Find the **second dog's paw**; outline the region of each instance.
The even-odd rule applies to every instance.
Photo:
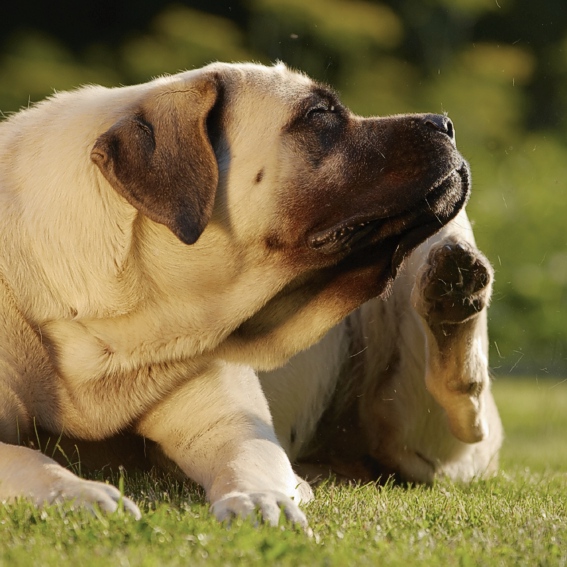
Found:
[[[490,300],[493,271],[491,265],[480,251],[466,242],[451,239],[445,241],[431,249],[428,259],[417,277],[413,295],[413,301],[417,311],[431,324],[449,323],[460,323],[483,310]]]
[[[216,518],[221,522],[236,517],[246,518],[257,511],[264,522],[277,527],[282,512],[288,521],[307,530],[307,520],[305,515],[294,501],[284,494],[276,491],[267,491],[251,493],[236,491],[227,494],[212,504],[211,509]]]

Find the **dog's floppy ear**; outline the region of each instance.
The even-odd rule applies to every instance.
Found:
[[[151,220],[166,226],[184,243],[189,244],[196,242],[208,223],[212,213],[218,181],[218,167],[213,149],[207,133],[207,117],[219,97],[219,86],[217,76],[207,75],[184,83],[174,83],[157,87],[141,103],[98,138],[91,152],[91,158],[114,189]]]

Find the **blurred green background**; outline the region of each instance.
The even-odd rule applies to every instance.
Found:
[[[474,191],[469,207],[479,244],[496,268],[496,289],[490,312],[491,364],[496,374],[567,375],[567,7],[563,0],[202,0],[172,2],[155,0],[100,0],[93,2],[31,0],[3,5],[0,21],[0,110],[6,115],[53,92],[92,82],[111,86],[145,81],[158,74],[200,66],[214,60],[255,60],[266,64],[279,59],[333,85],[341,94],[343,101],[358,113],[447,112],[456,124],[458,143],[473,169]]]

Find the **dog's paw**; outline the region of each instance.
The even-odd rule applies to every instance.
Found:
[[[464,241],[450,239],[432,248],[425,264],[417,277],[412,298],[415,308],[422,317],[431,324],[460,323],[479,313],[487,306],[490,299],[493,274],[491,265],[478,249]]]
[[[125,511],[138,519],[142,516],[134,501],[122,496],[119,490],[113,486],[101,482],[82,479],[58,464],[53,460],[40,452],[24,447],[0,443],[0,501],[10,502],[19,498],[26,498],[39,507],[43,505],[71,501],[75,505],[87,508],[95,512],[99,510],[106,513],[113,513],[122,505]]]
[[[307,530],[307,520],[305,515],[294,501],[283,493],[275,491],[267,491],[250,493],[235,491],[227,494],[212,504],[211,509],[216,518],[221,522],[237,517],[247,518],[257,511],[264,522],[272,526],[277,526],[282,512],[288,521]]]
[[[49,491],[45,496],[44,501],[52,503],[55,502],[72,501],[77,505],[88,509],[94,512],[97,508],[104,513],[115,513],[121,504],[124,510],[130,514],[137,520],[141,518],[141,513],[137,505],[128,498],[123,496],[117,488],[111,485],[102,482],[85,480],[78,477],[70,479],[60,480],[51,487],[49,487]]]

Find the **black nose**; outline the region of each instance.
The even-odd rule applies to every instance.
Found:
[[[434,114],[423,115],[424,121],[427,126],[447,135],[451,140],[455,140],[455,133],[452,121],[446,116]]]

